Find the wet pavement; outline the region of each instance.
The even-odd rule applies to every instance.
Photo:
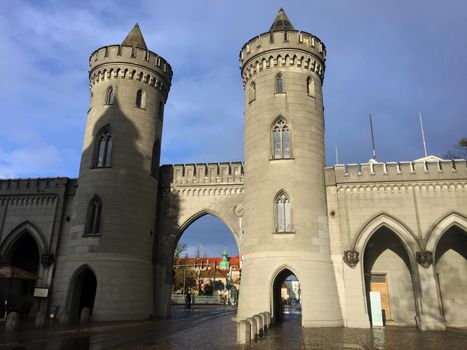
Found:
[[[73,326],[64,327],[57,325],[40,330],[25,329],[9,334],[5,333],[2,325],[0,331],[0,349],[65,349],[69,350],[82,349],[98,350],[103,349],[173,350],[178,349],[235,349],[242,350],[285,349],[289,350],[300,349],[344,349],[348,350],[393,349],[435,350],[445,349],[454,350],[467,349],[467,330],[452,330],[445,332],[420,332],[414,328],[390,327],[382,329],[316,328],[304,329],[300,327],[300,314],[289,313],[286,319],[279,325],[271,328],[263,338],[250,345],[241,346],[236,344],[236,325],[234,321],[236,311],[233,307],[211,306],[196,306],[192,312],[185,312],[182,307],[174,307],[173,316],[171,320],[161,320],[130,322],[92,323],[85,327]]]

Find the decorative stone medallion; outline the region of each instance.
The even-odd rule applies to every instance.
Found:
[[[431,251],[429,251],[423,250],[425,251],[417,252],[416,253],[416,260],[419,264],[425,268],[429,268],[432,265],[433,261],[433,255]]]
[[[359,261],[359,252],[358,252],[355,250],[348,250],[344,252],[343,259],[346,264],[351,268],[355,268]]]
[[[241,217],[243,217],[244,213],[244,209],[242,205],[240,204],[235,206],[234,206],[233,210],[235,215],[236,216],[240,218]]]

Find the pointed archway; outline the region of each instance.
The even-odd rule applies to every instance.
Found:
[[[456,224],[448,228],[442,235],[437,244],[434,256],[434,263],[435,273],[442,315],[447,326],[458,327],[465,327],[467,324],[467,317],[465,313],[465,306],[467,303],[467,281],[465,277],[467,274],[467,231]]]
[[[26,230],[14,236],[11,243],[7,248],[4,260],[7,269],[9,269],[10,273],[8,278],[1,278],[0,296],[2,301],[6,301],[6,312],[10,312],[15,311],[20,313],[21,317],[27,316],[33,307],[34,301],[33,297],[36,278],[40,268],[40,253],[38,245],[33,236]]]
[[[189,300],[194,303],[236,305],[238,298],[238,292],[240,288],[240,277],[239,252],[236,238],[229,226],[217,215],[207,211],[202,211],[192,217],[182,225],[178,233],[178,240],[174,249],[173,262],[172,297],[173,312],[180,311],[178,305]],[[186,298],[188,293],[190,297]]]
[[[97,279],[94,273],[89,266],[84,265],[78,269],[73,276],[70,283],[68,311],[69,315],[69,321],[74,322],[80,320],[82,311],[86,308],[90,309],[91,316],[93,310],[97,287]]]
[[[388,227],[383,225],[374,232],[366,244],[363,255],[363,264],[367,305],[370,321],[374,326],[376,321],[371,319],[372,311],[372,305],[370,295],[372,291],[380,301],[381,305],[383,324],[408,325],[415,325],[416,307],[414,293],[413,270],[412,263],[407,249],[397,234]]]
[[[272,284],[272,319],[275,324],[278,324],[285,320],[301,318],[301,292],[300,283],[297,276],[288,268],[283,268],[276,274]]]

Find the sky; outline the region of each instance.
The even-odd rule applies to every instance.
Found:
[[[325,109],[327,165],[335,164],[335,145],[338,149],[340,163],[367,162],[372,156],[367,114],[372,114],[375,132],[377,159],[381,161],[404,161],[423,157],[423,151],[418,114],[422,113],[429,154],[442,156],[467,134],[467,47],[464,36],[467,31],[467,1],[451,0],[444,3],[435,0],[349,1],[270,0],[128,1],[70,1],[48,0],[38,1],[0,0],[0,38],[2,74],[0,80],[0,178],[69,176],[77,177],[89,98],[87,69],[89,56],[96,48],[121,42],[135,23],[139,24],[149,48],[166,59],[175,71],[165,112],[161,160],[162,164],[204,162],[234,161],[243,160],[243,94],[238,61],[239,50],[247,40],[268,30],[279,8],[283,7],[295,28],[313,33],[323,41],[328,49],[323,90]]]

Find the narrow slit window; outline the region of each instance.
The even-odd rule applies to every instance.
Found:
[[[309,77],[307,79],[307,94],[310,96],[315,97],[316,94],[315,89],[315,83],[313,78]]]
[[[137,91],[136,98],[136,107],[143,109],[145,108],[145,102],[146,104],[145,98],[146,100],[145,92],[141,89]]]
[[[115,91],[113,87],[109,87],[107,91],[106,102],[107,105],[113,105],[115,101]]]
[[[283,79],[282,74],[278,74],[276,77],[276,93],[283,93],[284,91],[283,83]]]
[[[255,100],[256,98],[256,87],[254,82],[253,81],[250,85],[249,92],[249,102],[251,102]]]

